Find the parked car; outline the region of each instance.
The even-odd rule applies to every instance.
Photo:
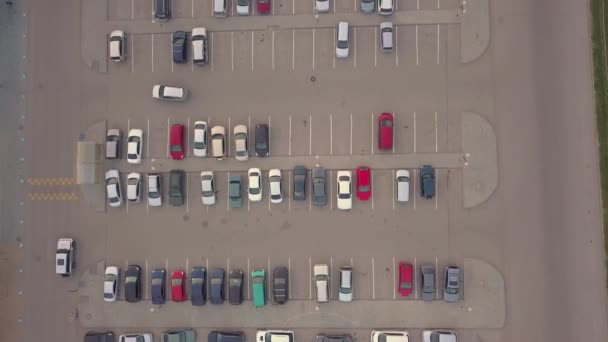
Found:
[[[119,286],[119,279],[120,269],[115,266],[107,266],[104,273],[103,291],[104,301],[109,302],[114,302],[118,296]]]
[[[206,269],[203,267],[193,267],[191,272],[190,283],[191,281],[190,291],[191,301],[193,306],[201,306],[205,304],[206,298]]]
[[[262,179],[261,170],[258,168],[250,168],[248,172],[248,197],[249,201],[254,202],[258,202],[262,200]]]
[[[165,303],[165,297],[166,299],[165,290],[165,286],[166,270],[158,268],[160,269],[154,269],[151,274],[151,290],[152,304],[157,305],[161,305]]]
[[[242,303],[243,291],[243,277],[244,279],[243,271],[237,269],[233,269],[229,274],[229,285],[228,283],[229,289],[228,298],[230,304],[237,305]]]
[[[175,271],[171,274],[171,286],[172,302],[181,302],[186,300],[186,291],[185,286],[186,280],[186,276],[184,271],[180,269]]]
[[[288,291],[289,287],[289,283],[288,268],[280,266],[282,267],[275,267],[273,271],[273,287],[272,285],[274,302],[279,304],[283,304],[287,302],[289,295]]]
[[[378,0],[378,14],[383,15],[389,15],[393,14],[393,9],[394,7],[393,0]]]
[[[260,307],[265,306],[265,273],[264,269],[257,269],[252,271],[251,275],[253,300],[254,307]]]
[[[194,124],[194,133],[193,152],[194,156],[201,157],[206,157],[207,155],[208,144],[207,131],[208,127],[206,121],[196,121]]]
[[[148,197],[148,205],[153,207],[157,207],[162,205],[162,200],[161,191],[162,187],[161,180],[161,175],[156,173],[148,174],[148,183],[147,181],[148,189],[147,195]]]
[[[294,167],[293,173],[294,177],[293,182],[293,194],[292,199],[298,201],[302,201],[306,200],[306,181],[307,169],[303,166],[299,165]]]
[[[108,129],[106,136],[106,159],[115,159],[120,158],[121,144],[121,131],[118,129]]]
[[[109,207],[120,207],[122,204],[122,194],[120,182],[120,176],[118,170],[113,169],[106,171],[105,176],[106,191]]]
[[[313,268],[314,278],[316,290],[316,299],[318,303],[323,303],[329,301],[329,269],[327,264],[316,264]]]
[[[349,22],[339,22],[336,33],[336,58],[347,58],[349,55],[350,38],[349,27]]]
[[[127,180],[127,198],[130,203],[136,203],[140,202],[141,198],[141,174],[136,172],[128,173]]]
[[[353,298],[353,290],[352,267],[348,266],[341,266],[340,269],[340,276],[339,289],[338,287],[339,293],[339,300],[342,302],[351,302]]]
[[[399,274],[398,291],[401,296],[408,297],[412,293],[413,287],[413,265],[408,262],[399,262]]]
[[[424,264],[420,266],[421,280],[421,299],[424,301],[432,301],[435,297],[436,288],[435,277],[435,269],[433,265],[429,264]]]
[[[131,333],[129,334],[124,334],[119,336],[119,342],[152,342],[153,335],[150,333]]]
[[[423,342],[457,342],[457,336],[454,332],[445,330],[423,330]]]
[[[352,207],[352,178],[351,171],[342,170],[337,172],[337,208],[341,210],[350,210]]]
[[[219,18],[223,18],[227,17],[228,13],[228,0],[213,0],[213,16]]]
[[[222,304],[224,299],[224,279],[225,273],[224,269],[216,268],[211,271],[210,278],[210,300],[211,304]]]
[[[214,172],[212,171],[203,171],[200,173],[201,183],[201,191],[202,203],[205,205],[214,205],[216,202],[216,198],[215,194],[216,192]]]
[[[143,146],[143,130],[139,129],[131,129],[128,134],[127,149],[127,159],[128,163],[135,164],[140,164],[142,160]]]
[[[381,150],[392,150],[393,146],[393,127],[394,119],[392,113],[382,113],[378,118],[379,131],[378,136],[378,148]]]
[[[235,158],[240,161],[244,161],[248,160],[248,131],[247,126],[243,125],[238,125],[233,128],[234,133],[235,151]]]
[[[428,199],[432,199],[435,195],[435,172],[434,168],[430,165],[424,165],[420,170],[420,179],[421,197]]]
[[[320,334],[315,336],[314,341],[315,342],[352,342],[352,337],[349,335],[334,335]]]
[[[123,30],[115,30],[111,32],[109,42],[110,59],[115,62],[121,62],[125,61],[127,52],[126,51],[126,41],[127,37]]]
[[[271,203],[277,204],[282,202],[283,198],[282,193],[282,187],[281,183],[282,179],[281,170],[277,169],[270,169],[269,172],[269,177],[270,199]]]
[[[172,7],[170,3],[171,0],[154,0],[154,19],[161,21],[165,21],[171,18],[171,7]]]
[[[397,201],[402,202],[407,202],[409,199],[410,179],[410,175],[409,171],[404,169],[396,170],[395,176],[397,184],[396,188],[397,196]]]
[[[211,331],[208,335],[208,342],[244,342],[245,340],[244,336],[242,332],[233,332],[235,331],[227,332],[215,331]]]
[[[184,158],[184,141],[183,136],[184,126],[180,124],[175,124],[171,126],[170,133],[170,144],[169,148],[171,157],[174,160],[180,160]]]
[[[257,124],[255,127],[255,148],[256,156],[261,157],[265,157],[269,156],[269,128],[267,124]]]
[[[173,63],[187,63],[187,49],[186,51],[187,43],[187,36],[186,32],[182,31],[177,31],[173,33],[172,41],[173,51]]]
[[[64,277],[69,277],[72,273],[73,269],[75,265],[75,241],[71,238],[59,238],[57,243],[56,258],[56,273]]]
[[[401,330],[373,330],[371,333],[371,342],[409,342],[409,335],[407,331]]]
[[[211,136],[212,156],[218,160],[224,159],[226,155],[225,142],[225,138],[226,132],[224,126],[215,126],[211,128]]]
[[[362,13],[366,14],[370,14],[375,12],[375,2],[378,0],[361,0],[360,3],[360,9]]]
[[[230,208],[241,208],[243,203],[243,199],[242,192],[243,192],[242,185],[242,180],[240,175],[231,175],[229,182],[229,204]]]
[[[392,52],[394,44],[393,31],[393,26],[392,22],[381,22],[380,25],[380,41],[382,52]]]
[[[203,65],[208,63],[208,39],[207,35],[206,28],[193,28],[191,33],[192,37],[192,47],[193,63],[199,65]]]
[[[182,330],[166,331],[161,334],[161,342],[196,342],[196,335],[194,331],[189,329],[185,329],[187,330]]]
[[[113,333],[108,331],[109,332],[87,332],[84,337],[84,342],[114,342],[114,335]]]
[[[329,10],[329,0],[316,0],[316,5],[315,7],[317,12],[321,13],[328,12]]]
[[[242,16],[246,16],[250,14],[249,13],[250,0],[236,0],[236,6],[237,14]]]
[[[357,184],[356,188],[357,188],[356,194],[358,199],[362,201],[367,201],[371,196],[372,191],[371,178],[371,172],[369,168],[365,166],[361,166],[356,169],[357,177]]]
[[[141,297],[141,275],[140,277],[141,270],[138,265],[129,265],[125,271],[125,297],[126,301],[131,303],[138,302]]]
[[[271,0],[257,0],[257,12],[260,14],[269,14],[271,9]]]
[[[184,101],[187,96],[187,92],[185,88],[163,85],[153,85],[153,98],[158,99],[174,101]]]
[[[447,302],[458,302],[460,294],[460,270],[458,266],[446,266],[444,280],[445,278],[444,288],[444,292],[443,299]]]
[[[183,170],[170,170],[169,189],[169,203],[174,206],[180,206],[184,204],[183,181],[185,174]]]
[[[320,207],[326,205],[327,201],[326,182],[326,169],[319,166],[314,166],[312,173],[312,203],[315,205]]]
[[[294,342],[295,339],[294,332],[290,330],[258,330],[256,333],[256,342]]]

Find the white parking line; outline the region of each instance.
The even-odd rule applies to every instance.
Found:
[[[399,52],[398,45],[398,32],[399,26],[396,26],[395,29],[395,64],[397,68],[399,65],[399,57],[398,50]]]
[[[192,12],[192,18],[196,17],[194,15],[194,0],[192,0],[192,4],[191,8]]]
[[[374,153],[374,115],[372,111],[371,116],[371,126],[370,124],[371,130],[371,155],[375,154]]]
[[[394,168],[392,171],[392,209],[395,210],[395,188],[396,182],[395,177],[396,179],[396,172]]]
[[[438,170],[436,169],[434,170],[435,178],[435,210],[439,209],[438,208],[438,194],[439,196],[438,189],[439,189],[438,184],[438,176],[437,178]]]
[[[168,117],[167,120],[167,132],[166,149],[166,157],[169,157],[170,155],[169,147],[170,135],[170,117]]]
[[[372,210],[374,210],[374,193],[373,188],[374,190],[373,181],[373,170],[370,170],[370,188],[372,189],[371,194],[371,198]]]
[[[270,266],[270,257],[268,257],[267,261],[268,273],[270,274],[271,269]]]
[[[290,114],[289,116],[289,131],[288,148],[288,152],[289,156],[291,156],[291,152],[292,136],[292,118]]]
[[[435,136],[435,152],[438,152],[438,136],[437,138],[438,130],[437,113],[436,111],[434,114]]]
[[[229,193],[230,179],[230,172],[227,172],[227,193]],[[226,201],[227,206],[226,208],[228,212],[230,209],[229,196],[226,196]]]
[[[292,0],[292,14],[295,14],[295,0]]]
[[[291,266],[290,257],[288,257],[288,292],[290,296],[292,295],[291,288]]]
[[[187,158],[190,154],[189,144],[190,144],[189,136],[190,130],[190,118],[188,115],[187,122],[186,140],[186,156]]]
[[[436,54],[437,60],[436,62],[439,66],[440,62],[440,26],[441,25],[437,24],[437,56]]]
[[[148,281],[144,281],[144,300],[147,300],[148,290]],[[148,260],[147,258],[145,262],[144,279],[147,280],[146,278],[148,274]]]
[[[188,199],[189,187],[189,175],[190,174],[186,173],[186,191],[185,189],[186,194],[185,199],[187,211],[188,214],[189,212],[189,203]]]
[[[291,211],[291,193],[292,195],[291,188],[291,171],[289,171],[287,172],[288,176],[288,197],[287,195],[288,201],[288,211]]]
[[[333,205],[334,201],[333,196],[333,174],[331,170],[329,170],[329,194],[330,208],[333,212]]]
[[[392,138],[392,153],[395,154],[396,136],[397,135],[393,133]],[[397,123],[398,125],[397,115],[396,111],[394,114],[393,112],[393,126],[394,128]]]
[[[272,49],[272,69],[274,72],[275,68],[275,49],[274,45],[275,39],[275,31],[272,31],[272,39],[271,43]],[[273,15],[274,13],[274,4],[273,6]]]
[[[151,71],[154,72],[154,35],[152,32],[151,37]]]
[[[439,282],[438,271],[438,259],[436,256],[435,261],[435,284],[438,284]],[[436,298],[439,299],[439,286],[436,286]]]
[[[253,72],[254,68],[254,33],[252,30],[251,35],[251,69]]]
[[[247,274],[248,284],[248,288],[247,295],[248,293],[248,298],[250,298],[252,297],[251,293],[252,289],[252,286],[249,286],[251,278],[250,265],[250,260],[251,259],[247,258]]]
[[[227,264],[226,273],[230,274],[230,262],[228,257],[227,259]],[[230,291],[226,291],[226,298],[229,302],[230,295]]]
[[[189,259],[187,256],[186,260],[186,264],[185,271],[187,272],[189,269]]]
[[[358,10],[357,3],[357,0],[353,0],[355,14]]]
[[[413,135],[414,139],[413,146],[413,152],[416,153],[416,149],[417,145],[416,140],[416,113],[414,110],[413,117]]]
[[[354,268],[354,266],[353,257],[350,257],[350,267],[353,268]]]
[[[309,256],[309,278],[308,283],[309,281],[309,298],[311,301],[312,297],[312,266],[311,259]]]
[[[176,63],[174,63],[172,54],[170,54],[171,71],[172,72],[174,72],[174,64]],[[172,36],[170,36],[171,39],[169,40],[170,46],[170,50],[168,51],[172,51],[173,47],[172,40]]]
[[[312,209],[312,171],[310,171],[310,173],[308,185],[308,191],[309,195],[308,197],[308,201],[309,213]]]
[[[134,17],[134,0],[131,0],[131,18],[133,21]]]
[[[134,37],[136,36],[132,36],[130,40],[131,46],[130,52],[131,64],[131,72],[134,72]]]
[[[315,67],[315,30],[313,27],[312,32],[312,68],[314,71]]]
[[[333,155],[333,117],[331,113],[330,116],[330,155]]]
[[[372,256],[372,289],[373,299],[375,299],[375,264],[374,258]]]
[[[416,36],[415,37],[416,55],[416,65],[419,65],[419,61],[418,44],[418,25],[416,25],[415,28],[415,32]]]
[[[353,125],[352,112],[350,115],[350,146],[349,151],[351,156],[353,152],[353,146],[352,142],[353,134]]]
[[[330,257],[330,261],[329,276],[330,274],[329,278],[328,283],[330,291],[329,292],[329,298],[331,301],[331,297],[332,291],[331,292],[332,286],[332,278],[333,262],[333,257]]]
[[[150,151],[149,147],[150,137],[150,121],[151,120],[147,119],[147,128],[146,147],[146,151],[145,155],[149,158],[150,158]]]
[[[214,57],[213,59],[214,53],[214,34],[215,33],[211,32],[211,53],[210,57],[211,63],[211,70],[213,73],[214,69]]]
[[[335,50],[332,54],[333,58],[333,67],[335,70],[336,64],[336,59]],[[336,37],[336,29],[334,26],[333,31],[333,37]]]
[[[234,47],[233,40],[234,32],[231,32],[231,66],[233,72],[234,70]]]
[[[357,48],[356,37],[357,29],[355,26],[354,31],[353,39],[354,51],[354,68],[358,67],[357,66]],[[335,5],[334,8],[335,10]]]
[[[227,139],[227,148],[228,146],[227,153],[227,157],[230,157],[231,155],[231,143],[232,133],[233,133],[231,129],[231,120],[230,116],[228,116],[228,120]]]
[[[414,210],[416,210],[416,206],[417,190],[416,191],[417,183],[417,169],[414,169],[413,172],[413,197],[412,195],[414,202]]]
[[[312,153],[312,117],[310,114],[309,119],[309,155],[313,154]]]
[[[169,268],[168,257],[167,259],[166,257],[165,264],[165,269],[168,274]]]
[[[292,70],[296,69],[295,68],[295,29],[292,29]]]
[[[418,259],[414,258],[414,268],[413,273],[414,277],[414,283],[413,281],[414,287],[415,299],[418,299],[418,285],[417,280],[416,282],[418,272],[417,265],[417,260]]]
[[[275,1],[272,1],[272,15],[276,14],[275,13],[275,5],[274,7]]]
[[[377,36],[378,32],[377,31],[377,27],[374,27],[374,43],[373,47],[374,51],[374,67],[378,66],[377,65]]]
[[[395,262],[395,258],[394,256],[392,260],[393,276],[393,298],[395,301],[396,297],[396,273]]]
[[[420,0],[417,0],[417,10],[421,9],[420,8],[419,4],[420,2]]]

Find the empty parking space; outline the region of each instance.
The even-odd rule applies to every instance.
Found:
[[[438,39],[439,25],[418,25],[418,45],[419,65],[425,65],[438,64]]]
[[[194,6],[194,18],[199,18],[208,17],[212,16],[213,6],[213,2],[208,0],[191,0]]]
[[[372,113],[358,112],[353,112],[352,128],[352,153],[356,155],[363,155],[372,154],[373,137],[376,133],[374,132],[375,128],[374,121],[375,118]]]
[[[352,154],[352,114],[343,112],[339,113],[332,113],[331,130],[332,128],[332,139],[330,147],[333,155],[348,155]]]
[[[393,113],[394,119],[393,123],[394,135],[394,152],[398,154],[410,153],[414,152],[414,138],[415,140],[414,131],[414,112],[397,112]]]
[[[253,71],[253,31],[238,31],[232,33],[233,45],[233,57],[234,71]]]
[[[253,37],[253,46],[254,50],[253,59],[254,70],[257,72],[268,72],[273,70],[273,66],[272,53],[274,52],[273,47],[273,43],[272,39],[273,35],[277,35],[272,31],[255,31]]]
[[[295,30],[294,40],[295,42],[294,59],[294,68],[297,70],[312,70],[313,60],[313,29],[301,29],[299,30]]]
[[[312,14],[313,12],[314,6],[314,2],[311,1],[313,0],[291,0],[292,4],[293,12],[298,15],[303,14]]]
[[[374,265],[373,269],[374,283],[374,294],[373,299],[384,300],[393,299],[395,291],[395,269],[393,261],[393,257],[385,256],[375,256],[373,259]]]
[[[194,0],[171,0],[172,14],[172,18],[176,19],[185,18],[192,18],[194,10]]]
[[[328,29],[314,29],[314,42],[315,40],[314,51],[315,56],[314,59],[314,66],[315,70],[320,70],[320,71],[332,69],[334,68],[333,62],[335,54],[335,39],[333,35],[334,30],[330,28]]]
[[[428,1],[430,2],[434,0],[395,0],[395,10],[398,11],[405,11],[416,10],[419,6],[419,2],[422,1]]]
[[[130,66],[132,71],[138,73],[150,73],[152,70],[152,60],[153,52],[152,43],[153,35],[151,34],[128,35],[128,47],[130,48],[128,52],[128,59],[127,61]]]
[[[311,136],[311,128],[314,123],[314,119],[309,115],[301,113],[295,113],[291,115],[291,124],[292,128],[291,133],[291,155],[309,155],[312,153]]]
[[[393,187],[394,179],[392,175],[394,173],[389,169],[372,169],[372,197],[370,200],[373,204],[373,209],[375,213],[387,213],[393,210]]]
[[[152,34],[152,42],[153,46],[152,51],[152,68],[153,72],[164,73],[173,71],[172,41],[172,34]]]
[[[375,61],[378,48],[375,43],[377,35],[377,31],[375,27],[360,27],[352,29],[353,39],[356,37],[356,41],[352,45],[353,63],[357,62],[355,66],[358,70],[369,70],[375,68]]]
[[[416,132],[415,136],[416,140],[415,142],[416,152],[437,152],[437,132],[436,119],[437,117],[436,112],[422,111],[417,111],[415,124]]]
[[[419,31],[418,25],[408,25],[406,26],[398,26],[395,28],[396,36],[396,54],[398,55],[397,64],[400,68],[419,65],[418,45],[417,31]]]
[[[272,7],[273,13],[273,14],[278,15],[289,15],[294,14],[294,7],[295,1],[293,0],[274,0],[273,2],[272,0],[273,9]]]
[[[331,140],[332,135],[330,130],[331,126],[330,124],[331,116],[327,114],[318,113],[317,115],[312,118],[312,123],[309,122],[309,128],[311,128],[313,137],[311,143],[311,155],[329,155],[331,151]]]
[[[216,72],[229,72],[233,71],[234,56],[233,55],[233,32],[212,32],[212,47],[210,51],[212,55],[213,70]]]
[[[330,10],[332,10],[336,13],[354,13],[358,11],[358,8],[360,0],[335,0],[331,1],[331,6]]]
[[[295,30],[279,30],[275,32],[275,44],[274,42],[275,49],[274,58],[275,66],[275,70],[293,70],[295,62],[294,58],[295,44]]]
[[[312,281],[312,273],[311,260],[306,258],[290,258],[288,263],[289,271],[289,281],[291,285],[289,290],[290,292],[290,299],[303,300],[308,300],[315,297],[312,289],[313,284]]]
[[[270,154],[273,156],[285,156],[289,155],[290,144],[289,143],[291,135],[290,126],[290,116],[283,113],[277,113],[269,116],[270,128],[269,132],[270,148]]]

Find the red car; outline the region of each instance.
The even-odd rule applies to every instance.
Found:
[[[271,5],[271,0],[257,0],[257,9],[258,13],[262,14],[266,14],[270,13]]]
[[[175,124],[171,126],[170,135],[170,154],[173,160],[180,160],[184,158],[184,141],[183,136],[184,126],[179,124]]]
[[[393,115],[390,113],[382,113],[378,118],[379,130],[378,139],[379,137],[378,146],[380,150],[391,150],[393,147]]]
[[[176,302],[186,301],[185,278],[185,272],[182,270],[176,270],[171,275],[171,283],[172,301]]]
[[[357,178],[356,181],[356,194],[358,199],[363,201],[367,201],[371,196],[372,189],[371,188],[371,171],[369,167],[361,166],[356,169]]]
[[[407,262],[399,262],[399,276],[398,291],[400,295],[405,297],[409,296],[412,292],[413,286],[412,277],[413,279],[413,267],[411,263]]]

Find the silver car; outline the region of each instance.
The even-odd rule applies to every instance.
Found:
[[[148,201],[148,205],[154,207],[158,207],[162,205],[161,186],[161,174],[148,174],[148,183],[147,181],[148,189],[147,193]]]
[[[215,180],[213,171],[204,171],[200,173],[201,181],[201,187],[202,203],[205,205],[211,205],[215,204],[216,200],[215,192]]]
[[[362,13],[369,14],[374,13],[375,9],[375,4],[376,0],[361,0],[360,3],[360,9]]]
[[[234,134],[235,150],[235,158],[240,161],[244,161],[248,160],[248,131],[247,126],[243,125],[236,125],[233,130]]]
[[[207,155],[208,142],[207,135],[207,123],[204,121],[196,121],[194,125],[194,133],[193,152],[195,156],[200,157],[206,157]]]
[[[434,300],[435,296],[436,289],[435,276],[435,269],[433,265],[429,264],[423,264],[420,269],[421,273],[421,299],[424,301],[430,301]]]
[[[447,266],[445,270],[445,274],[444,293],[443,297],[446,302],[458,302],[459,298],[460,282],[460,269],[456,266]]]
[[[457,342],[457,336],[454,332],[445,330],[423,330],[423,342]]]
[[[108,170],[105,175],[106,189],[107,196],[110,207],[120,207],[122,204],[122,194],[120,182],[120,176],[118,170],[112,169],[114,170]]]

